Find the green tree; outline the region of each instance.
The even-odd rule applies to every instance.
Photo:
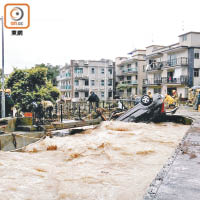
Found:
[[[32,102],[36,102],[39,103],[43,100],[49,100],[53,102],[57,101],[56,100],[59,96],[59,92],[57,88],[53,86],[51,82],[47,80],[47,68],[45,67],[37,67],[39,66],[29,69],[21,70],[23,69],[14,69],[10,76],[6,81],[6,87],[11,89],[12,95],[12,97],[16,106],[24,112],[31,111],[32,107]]]
[[[59,67],[58,65],[54,66],[50,64],[49,63],[45,65],[46,64],[41,63],[43,64],[37,64],[36,67],[41,67],[39,68],[43,67],[41,68],[47,68],[47,80],[48,80],[54,85],[52,86],[57,86],[57,82],[56,78],[59,74]]]

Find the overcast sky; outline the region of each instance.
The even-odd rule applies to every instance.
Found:
[[[0,8],[1,16],[3,15],[3,8],[6,3],[29,3],[31,11],[31,24],[29,29],[24,30],[24,36],[11,36],[11,30],[5,29],[5,69],[6,73],[10,73],[13,67],[20,67],[18,68],[30,67],[40,63],[50,63],[54,65],[63,65],[71,59],[102,59],[100,58],[114,59],[119,56],[127,56],[127,53],[136,48],[142,49],[152,44],[169,45],[178,42],[178,36],[184,32],[193,31],[200,31],[200,19],[199,14],[200,4],[199,0],[112,0],[34,0],[30,1],[12,0],[1,0]]]

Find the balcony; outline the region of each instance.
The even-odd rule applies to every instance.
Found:
[[[147,71],[149,72],[150,71],[155,71],[162,70],[163,66],[163,62],[157,62],[149,64]]]
[[[188,64],[188,58],[186,57],[180,57],[178,58],[172,59],[164,62],[164,66],[167,68],[168,67],[183,66],[187,66]]]
[[[58,76],[56,77],[57,81],[62,81],[67,79],[66,76]]]
[[[148,72],[160,70],[163,70],[163,68],[166,68],[178,66],[187,66],[188,64],[188,58],[184,57],[181,57],[173,59],[166,61],[158,62],[154,62],[148,65],[147,73]]]
[[[82,73],[75,73],[74,75],[74,79],[88,79],[88,77]]]
[[[71,85],[62,85],[61,88],[63,90],[71,90]]]
[[[124,81],[120,83],[117,85],[117,89],[120,89],[118,90],[123,89],[130,88],[134,86],[137,86],[138,82],[137,84],[137,80],[133,80],[135,81]]]
[[[65,77],[66,75],[66,79],[71,79],[71,73],[66,73]]]
[[[124,69],[122,70],[122,74],[131,74],[139,72],[138,71],[138,69],[136,68],[127,68],[129,69]]]
[[[56,77],[57,81],[68,80],[66,79],[71,79],[71,74],[69,73],[65,73],[67,74],[62,74]]]
[[[137,85],[137,80],[131,81],[132,80],[128,81],[123,81],[122,84],[133,85]]]
[[[159,79],[144,79],[143,82],[144,85],[156,85],[167,84],[171,84],[175,85],[173,84],[187,85],[188,83],[188,76],[181,76],[177,78],[169,77],[162,77]]]
[[[162,83],[162,79],[161,78],[159,79],[155,79],[151,78],[153,79],[144,79],[143,82],[144,85],[161,85]]]
[[[75,89],[75,91],[86,92],[84,91],[89,91],[89,87],[87,86],[76,86]]]
[[[176,84],[187,85],[188,83],[188,76],[181,76],[177,78],[169,77],[162,77],[162,83],[165,84]]]

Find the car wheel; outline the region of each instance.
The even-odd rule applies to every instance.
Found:
[[[152,103],[152,99],[147,95],[144,95],[141,99],[141,104],[147,106],[151,104]]]

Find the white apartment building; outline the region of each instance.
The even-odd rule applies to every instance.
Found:
[[[115,61],[116,75],[116,82],[117,84],[116,88],[118,95],[123,98],[129,98],[134,96],[135,95],[141,95],[144,93],[143,88],[143,79],[145,79],[145,75],[146,63],[145,59],[146,55],[146,51],[144,50],[135,50],[130,53],[132,55],[130,58],[124,57],[117,57]]]
[[[72,95],[71,92],[72,92],[71,75],[71,66],[67,64],[65,64],[65,66],[60,68],[60,72],[59,76],[57,76],[58,85],[58,89],[60,90],[62,98],[66,98],[70,99]]]
[[[147,74],[147,78],[143,82],[143,88],[151,91],[152,94],[156,93],[167,94],[165,93],[171,94],[173,89],[177,90],[178,94],[182,94],[183,99],[188,97],[188,88],[196,85],[200,85],[200,32],[189,32],[179,36],[179,42],[168,46],[152,45],[147,47],[146,50]]]
[[[57,79],[59,83],[58,86],[63,96],[67,98],[73,99],[75,101],[83,100],[87,100],[89,96],[90,91],[92,91],[96,93],[100,99],[101,100],[109,100],[113,99],[113,91],[114,81],[113,83],[114,75],[114,65],[113,61],[104,59],[96,61],[92,60],[71,60],[70,66],[66,65],[65,67],[61,68],[60,75]]]

